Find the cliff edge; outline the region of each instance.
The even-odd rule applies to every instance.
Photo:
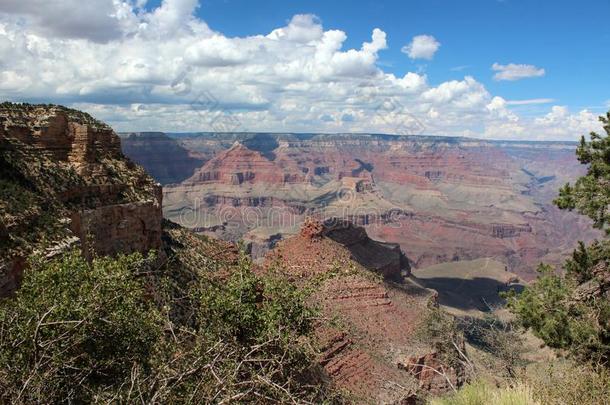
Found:
[[[80,246],[85,256],[97,255],[113,255],[161,248],[162,218],[162,188],[141,168],[122,155],[119,136],[108,126],[86,113],[56,105],[40,105],[1,103],[0,108],[0,250],[0,297],[9,294],[18,286],[25,264],[25,258],[32,253],[53,256],[75,245]]]

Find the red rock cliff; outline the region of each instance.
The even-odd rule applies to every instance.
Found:
[[[88,114],[56,105],[35,105],[3,103],[0,107],[0,157],[2,192],[0,199],[0,212],[2,224],[0,235],[0,295],[5,295],[17,287],[24,264],[24,258],[35,251],[46,255],[79,243],[86,256],[94,251],[101,255],[135,252],[144,252],[161,247],[162,198],[161,189],[144,170],[127,159],[122,153],[118,136],[109,126],[94,119]]]

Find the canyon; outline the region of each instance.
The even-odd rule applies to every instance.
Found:
[[[164,216],[197,232],[231,241],[244,240],[255,259],[263,257],[279,240],[298,233],[307,216],[320,219],[341,218],[363,226],[372,238],[399,245],[406,254],[411,266],[419,268],[445,262],[492,258],[504,263],[507,269],[526,279],[533,279],[538,262],[559,263],[579,240],[590,240],[597,236],[587,220],[572,213],[558,210],[552,203],[560,186],[584,173],[574,154],[576,143],[566,142],[489,141],[466,138],[369,134],[301,134],[241,133],[230,134],[198,133],[176,134],[126,133],[121,135],[124,152],[154,175],[164,186]]]
[[[111,128],[85,113],[59,106],[3,103],[0,107],[0,192],[0,298],[11,300],[17,294],[24,272],[37,270],[28,264],[31,259],[49,262],[76,249],[89,261],[136,252],[146,254],[155,250],[151,272],[138,273],[136,277],[163,272],[182,296],[192,283],[226,283],[234,272],[244,271],[244,263],[237,245],[194,233],[176,223],[163,219],[161,186],[140,166],[136,165],[121,152],[121,140]],[[358,224],[335,216],[320,220],[311,215],[294,226],[299,229],[294,235],[282,234],[274,250],[259,252],[261,261],[251,269],[262,278],[266,274],[279,275],[307,294],[307,303],[321,310],[312,331],[318,350],[315,360],[325,378],[334,387],[348,393],[354,402],[411,403],[424,393],[441,394],[466,382],[465,367],[445,363],[434,343],[418,337],[416,331],[422,328],[430,311],[438,307],[437,293],[421,285],[411,274],[411,263],[399,244],[375,240]],[[273,160],[238,142],[207,161],[183,182],[167,185],[166,197],[182,187],[216,184],[233,187],[248,184],[315,184],[319,175],[331,175],[335,169],[304,171],[277,171]],[[300,218],[310,212],[287,198],[243,197],[239,206],[228,196],[219,195],[208,200],[210,204],[276,209],[284,201],[292,214]],[[176,152],[175,158],[186,164],[170,170],[151,170],[161,176],[185,176],[194,162],[206,155],[170,147],[165,136],[154,134],[166,144],[162,150]],[[348,181],[342,176],[342,184],[351,184],[356,193],[377,193],[370,175],[352,173]],[[171,311],[173,322],[186,322],[190,315],[180,299]],[[146,296],[154,297],[155,283],[146,284]],[[465,350],[463,339],[456,339],[457,350]]]

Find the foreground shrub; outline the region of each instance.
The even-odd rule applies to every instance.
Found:
[[[96,392],[118,389],[129,376],[133,363],[148,367],[152,351],[162,332],[159,311],[144,297],[142,281],[132,275],[143,260],[140,255],[122,256],[115,260],[98,258],[90,264],[75,252],[47,263],[40,261],[34,262],[31,271],[26,272],[22,287],[14,299],[4,299],[0,305],[0,398],[23,402],[51,402],[92,398]]]
[[[160,269],[138,254],[111,259],[101,258],[88,262],[77,253],[72,253],[49,262],[34,261],[15,297],[0,302],[0,403],[51,403],[62,402],[145,403],[322,402],[331,400],[315,358],[316,353],[310,342],[312,310],[305,305],[305,296],[291,284],[273,275],[256,276],[245,259],[221,277],[201,271],[184,286],[177,286],[175,276],[182,270],[174,265]],[[182,316],[176,316],[178,306]]]
[[[191,287],[190,294],[198,304],[193,328],[179,327],[172,332],[172,339],[168,339],[163,358],[159,359],[155,376],[144,376],[138,381],[138,389],[148,394],[149,401],[210,403],[217,402],[311,402],[330,401],[319,367],[315,360],[315,352],[308,337],[312,331],[313,311],[305,305],[305,295],[286,281],[273,275],[254,276],[246,259],[242,258],[240,265],[227,279],[214,280],[203,278]]]

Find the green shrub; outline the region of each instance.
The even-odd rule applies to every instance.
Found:
[[[540,265],[538,269],[539,275],[538,279],[518,295],[512,291],[506,295],[509,308],[517,315],[518,319],[524,327],[532,329],[533,333],[551,347],[556,348],[567,348],[572,342],[570,327],[569,311],[566,304],[573,286],[568,285],[568,280],[556,275],[551,267],[547,265]]]
[[[176,340],[168,343],[172,348],[164,353],[180,353],[180,359],[168,358],[160,362],[159,372],[171,383],[154,393],[156,401],[161,398],[164,402],[185,402],[196,398],[199,403],[215,402],[217,398],[235,401],[276,402],[287,402],[307,400],[317,402],[329,396],[315,358],[316,353],[308,338],[312,331],[314,311],[306,305],[304,293],[280,277],[272,274],[257,276],[251,270],[249,262],[242,257],[238,268],[226,279],[212,280],[203,278],[192,286],[190,293],[198,307],[194,329],[176,331]],[[156,384],[154,379],[143,382],[149,386]],[[169,362],[173,362],[172,368],[165,365]]]
[[[136,254],[115,259],[98,258],[88,262],[75,252],[58,259],[34,261],[15,297],[0,302],[0,403],[113,402],[177,403],[282,402],[320,402],[333,400],[316,360],[311,338],[313,310],[306,305],[304,293],[288,282],[271,274],[258,276],[252,272],[250,263],[243,258],[236,268],[227,267],[226,277],[202,268],[184,285],[176,284],[182,270],[176,262],[159,270],[152,261]],[[188,316],[177,316],[177,307],[181,307]]]
[[[607,364],[610,357],[610,303],[602,297],[598,299],[577,300],[572,296],[578,284],[569,277],[564,277],[555,274],[549,265],[541,265],[538,270],[540,274],[539,278],[518,295],[514,293],[506,295],[509,308],[516,315],[518,320],[523,326],[532,330],[533,334],[543,340],[549,347],[566,350],[570,354],[579,360],[602,364]]]
[[[102,258],[89,263],[76,253],[72,253],[47,263],[37,259],[26,274],[21,288],[14,299],[4,299],[0,305],[0,383],[3,398],[11,401],[34,402],[79,401],[88,400],[95,392],[116,389],[128,378],[134,363],[146,367],[154,347],[161,335],[160,313],[143,294],[142,282],[131,274],[143,260],[140,255],[122,256],[115,260]]]

